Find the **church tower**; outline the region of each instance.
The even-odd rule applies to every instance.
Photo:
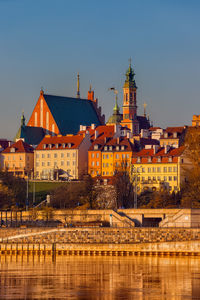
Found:
[[[139,134],[139,123],[137,119],[137,88],[136,83],[134,78],[135,74],[133,70],[131,64],[131,60],[129,66],[129,67],[126,73],[126,79],[123,88],[123,115],[122,126],[126,126],[131,130],[133,134]]]

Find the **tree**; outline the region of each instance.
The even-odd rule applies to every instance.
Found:
[[[185,183],[182,186],[182,193],[181,206],[184,207],[200,207],[200,128],[198,127],[193,127],[188,129],[185,140],[186,154],[187,159],[191,162],[192,165],[193,166],[184,170],[186,179]]]
[[[133,203],[134,201],[133,199],[134,195],[134,191],[133,180],[131,179],[129,166],[127,162],[122,162],[120,167],[116,168],[116,169],[113,182],[115,187],[116,193],[116,208],[125,207],[123,208],[128,208],[133,207]]]
[[[6,171],[0,171],[1,189],[1,191],[7,189],[7,194],[6,196],[4,192],[4,198],[5,202],[7,198],[8,201],[7,206],[9,208],[13,205],[20,206],[18,207],[22,207],[25,205],[26,193],[26,181],[22,178],[13,176],[12,174]]]

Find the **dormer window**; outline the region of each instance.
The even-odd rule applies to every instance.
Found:
[[[164,138],[168,138],[168,133],[166,131],[164,134]]]
[[[112,151],[112,146],[109,146],[109,150]]]
[[[65,148],[65,143],[64,144],[63,142],[62,147]]]
[[[107,152],[108,148],[107,145],[106,147],[105,145],[104,150],[106,150]]]
[[[172,162],[172,157],[170,156],[168,160],[170,162]]]
[[[52,144],[49,144],[49,148],[51,149],[52,148]]]
[[[98,150],[98,144],[95,144],[94,146],[94,150]]]
[[[58,144],[55,145],[56,147],[57,150],[59,145]]]
[[[43,149],[46,149],[46,144],[43,144]]]
[[[141,162],[141,158],[139,156],[137,159],[137,163],[140,163]]]
[[[158,157],[158,162],[161,162],[161,157]]]
[[[119,146],[116,146],[116,150],[119,151]]]
[[[148,162],[151,162],[151,157],[148,157]]]
[[[174,132],[173,134],[173,138],[177,138],[177,132]]]
[[[121,145],[121,150],[124,150],[125,149],[124,144],[122,147]]]
[[[71,148],[71,143],[68,143],[68,148]]]
[[[13,146],[10,150],[11,153],[15,153],[15,148]]]

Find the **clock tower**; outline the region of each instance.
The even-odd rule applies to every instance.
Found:
[[[121,123],[122,126],[126,126],[127,127],[131,130],[133,134],[139,134],[139,123],[137,119],[137,88],[136,83],[134,78],[135,74],[133,70],[131,64],[131,60],[129,66],[129,67],[126,73],[126,79],[123,88],[123,119]]]

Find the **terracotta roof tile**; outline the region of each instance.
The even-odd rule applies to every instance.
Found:
[[[59,149],[63,149],[63,144],[65,144],[65,148],[75,149],[79,147],[84,138],[84,135],[68,135],[66,136],[45,136],[44,138],[37,147],[36,150],[43,150],[48,149],[46,150],[53,149],[51,150]],[[68,144],[72,144],[70,146],[70,148]],[[45,144],[45,149],[44,147]],[[57,147],[55,146],[58,145]]]
[[[34,149],[33,147],[26,143],[21,140],[18,141],[5,149],[2,153],[33,153]],[[12,152],[11,148],[12,150],[14,147],[15,151],[16,152]]]

